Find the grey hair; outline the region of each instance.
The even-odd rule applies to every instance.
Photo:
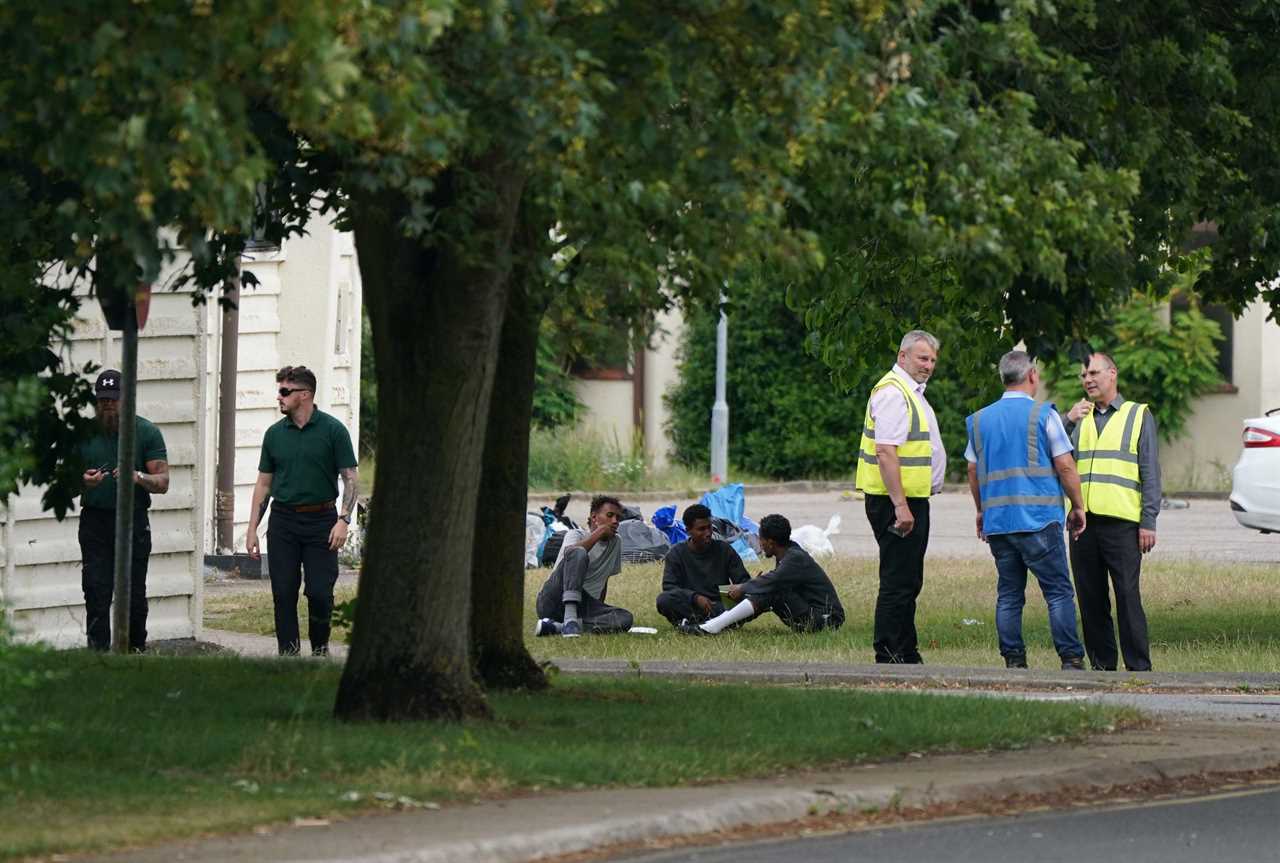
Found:
[[[998,367],[1002,382],[1005,386],[1009,386],[1025,382],[1031,371],[1036,366],[1027,352],[1020,350],[1012,350],[1003,355],[999,362]]]
[[[912,330],[905,334],[901,341],[899,351],[903,352],[908,350],[918,342],[923,340],[929,344],[932,349],[936,352],[940,349],[940,342],[935,336],[928,332],[923,330]]]

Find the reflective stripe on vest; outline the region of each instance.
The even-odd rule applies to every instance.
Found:
[[[896,386],[905,397],[910,415],[910,424],[906,441],[897,446],[903,492],[908,497],[929,498],[932,487],[932,445],[925,411],[916,394],[891,370],[872,389],[871,396],[886,386]],[[883,495],[888,493],[879,469],[876,452],[874,419],[871,414],[871,402],[869,398],[865,416],[856,472],[856,487],[866,493]]]
[[[1075,429],[1076,458],[1086,512],[1137,522],[1141,520],[1141,486],[1138,462],[1138,442],[1147,405],[1125,401],[1105,425],[1100,436],[1097,431],[1095,419],[1092,414],[1084,417]]]
[[[1020,399],[1003,399],[968,417],[969,432],[977,458],[976,471],[983,512],[983,528],[985,533],[996,534],[1039,531],[1049,524],[1063,522],[1062,491],[1049,454],[1041,446],[1042,427],[1046,418],[1046,403]],[[989,425],[984,439],[983,420]]]

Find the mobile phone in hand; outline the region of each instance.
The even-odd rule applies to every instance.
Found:
[[[889,532],[901,538],[907,536],[906,532],[895,523],[890,525],[887,529]]]

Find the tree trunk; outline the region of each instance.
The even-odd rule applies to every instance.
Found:
[[[529,440],[539,324],[546,305],[531,298],[529,276],[541,270],[517,262],[512,279],[489,415],[473,558],[471,622],[476,675],[486,687],[498,689],[544,689],[548,684],[545,674],[526,650],[523,637],[525,516],[527,505]]]
[[[486,716],[489,709],[472,676],[469,635],[472,556],[485,433],[508,289],[512,231],[524,178],[494,160],[439,177],[434,203],[437,216],[448,219],[465,208],[468,244],[456,245],[407,237],[402,225],[411,202],[397,190],[354,197],[351,212],[374,343],[379,394],[379,434],[375,492],[349,652],[334,710],[339,719],[394,720]]]

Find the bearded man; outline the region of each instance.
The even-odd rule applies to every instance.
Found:
[[[118,471],[119,405],[122,376],[118,370],[109,369],[99,373],[94,388],[98,433],[82,444],[79,452],[85,466],[78,535],[82,556],[82,585],[86,608],[85,628],[89,649],[106,652],[111,646],[110,624],[114,585],[115,530]],[[151,542],[148,512],[153,494],[166,494],[170,485],[166,446],[159,428],[139,415],[135,424],[135,451],[131,476],[127,479],[134,487],[134,506],[129,623],[129,647],[132,652],[145,652],[147,614],[146,581]]]

